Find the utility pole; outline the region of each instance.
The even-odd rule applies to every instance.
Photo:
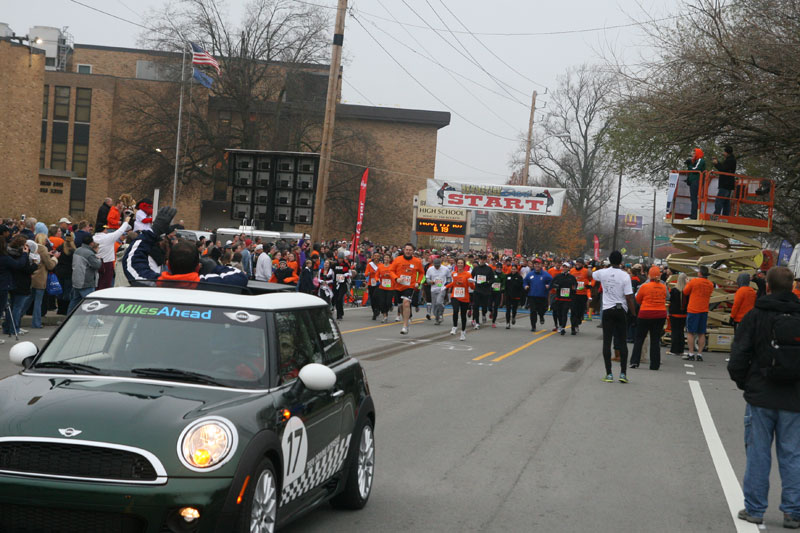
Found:
[[[325,218],[325,204],[327,196],[330,164],[338,90],[339,73],[341,64],[345,19],[347,7],[347,0],[338,0],[338,4],[332,46],[332,51],[327,92],[325,115],[323,125],[320,155],[320,163],[316,189],[312,230],[311,235],[312,243],[320,242],[324,228]]]
[[[529,175],[529,167],[531,155],[534,117],[537,93],[535,90],[532,95],[532,103],[531,107],[528,132],[526,144],[525,161],[522,171],[521,181],[520,185],[527,186]],[[518,214],[518,222],[516,246],[515,252],[521,255],[524,229],[524,214]]]
[[[618,185],[618,192],[616,206],[614,225],[613,239],[612,244],[612,251],[618,250],[617,249],[618,223],[619,219],[619,214],[621,198],[622,176],[622,167],[620,170]]]
[[[650,255],[650,261],[653,262],[654,260],[655,235],[656,213],[656,197],[657,191],[655,187],[653,190],[653,199],[652,222],[651,238]]]

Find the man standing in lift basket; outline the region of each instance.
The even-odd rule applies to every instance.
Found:
[[[787,267],[772,267],[767,274],[765,296],[757,300],[753,309],[745,315],[737,328],[728,366],[730,377],[744,393],[746,403],[745,424],[746,468],[743,481],[744,507],[738,514],[739,519],[756,524],[762,524],[768,501],[772,442],[774,437],[782,486],[780,509],[784,512],[783,528],[800,529],[800,300],[792,293],[793,275]]]

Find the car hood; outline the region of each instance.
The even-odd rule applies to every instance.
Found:
[[[65,439],[59,429],[72,428],[81,432],[72,439],[119,444],[145,449],[158,456],[170,475],[193,475],[178,461],[176,448],[179,435],[188,424],[199,418],[212,415],[225,417],[233,422],[239,434],[239,453],[251,435],[259,430],[259,420],[263,420],[261,412],[272,404],[266,393],[138,380],[76,376],[72,377],[25,374],[19,374],[0,381],[0,437],[41,437]],[[216,475],[226,475],[222,468]]]

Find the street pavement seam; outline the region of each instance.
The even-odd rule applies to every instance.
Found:
[[[759,531],[758,526],[736,518],[738,511],[743,505],[744,498],[742,490],[720,437],[706,401],[699,381],[689,380],[689,384],[703,433],[716,471],[726,499],[737,533],[754,533]]]

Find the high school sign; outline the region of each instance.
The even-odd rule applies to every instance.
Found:
[[[427,179],[427,202],[428,206],[494,211],[535,215],[560,216],[565,198],[565,190],[553,188],[501,185],[480,185],[435,179]]]

